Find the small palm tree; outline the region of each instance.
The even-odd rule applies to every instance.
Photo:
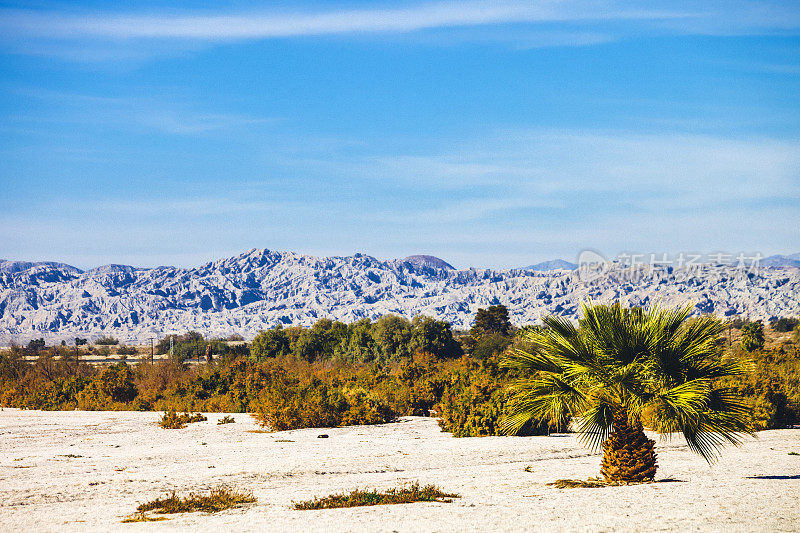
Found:
[[[563,318],[551,316],[544,319],[545,328],[528,332],[531,351],[513,350],[504,360],[505,366],[518,369],[520,377],[512,386],[508,414],[503,422],[503,429],[510,434],[517,433],[529,420],[546,421],[562,427],[573,417],[582,442],[604,451],[601,472],[606,480],[614,482],[632,482],[653,479],[657,468],[653,442],[643,431],[643,420],[660,434],[682,433],[690,449],[712,462],[722,444],[739,444],[742,434],[750,433],[746,426],[747,410],[730,392],[715,385],[717,378],[741,374],[747,369],[738,362],[722,360],[717,338],[725,329],[724,324],[709,315],[690,319],[691,306],[670,310],[654,306],[646,310],[638,308],[626,309],[619,304],[595,305],[590,302],[583,305],[583,317],[577,326]]]

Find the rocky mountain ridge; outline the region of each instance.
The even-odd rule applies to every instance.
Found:
[[[458,270],[435,258],[381,261],[364,253],[345,257],[317,257],[290,252],[254,249],[240,255],[188,269],[169,267],[145,269],[121,265],[108,265],[85,271],[59,263],[28,263],[0,261],[0,342],[23,341],[44,336],[49,341],[111,334],[125,342],[147,342],[148,338],[195,329],[207,335],[241,334],[248,338],[277,324],[310,324],[323,316],[347,322],[394,313],[409,317],[424,314],[450,321],[456,328],[468,328],[478,308],[500,303],[507,305],[514,324],[526,324],[552,313],[576,319],[581,302],[588,298],[603,302],[621,300],[630,305],[644,305],[658,300],[667,305],[694,303],[697,311],[725,316],[740,315],[763,319],[800,314],[800,270],[795,268],[763,268],[756,272],[744,272],[732,266],[705,265],[691,272],[643,265],[634,269],[611,263],[601,272],[588,275],[580,269],[554,271],[470,269]]]

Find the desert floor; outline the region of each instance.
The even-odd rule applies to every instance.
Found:
[[[659,467],[656,483],[623,487],[557,489],[546,484],[560,478],[587,478],[598,474],[600,457],[581,446],[574,436],[457,438],[440,432],[434,419],[409,417],[388,425],[262,433],[249,415],[235,413],[236,424],[215,425],[222,414],[208,414],[209,420],[180,430],[164,430],[157,426],[158,412],[47,412],[4,409],[0,415],[0,531],[142,531],[149,530],[236,531],[496,531],[542,530],[595,531],[687,530],[718,531],[800,531],[800,455],[800,430],[766,431],[737,448],[729,447],[713,467],[689,451],[680,438],[657,444]],[[434,484],[463,496],[450,503],[426,503],[313,511],[293,511],[291,501],[364,487],[387,488],[409,481]],[[140,504],[172,491],[202,491],[221,484],[252,491],[258,503],[212,515],[199,513],[169,515],[169,521],[125,524],[120,521]]]

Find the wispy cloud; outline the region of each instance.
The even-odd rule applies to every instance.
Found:
[[[796,32],[800,26],[800,6],[790,2],[742,0],[692,0],[680,2],[624,2],[617,0],[499,0],[491,2],[480,1],[415,3],[407,7],[388,7],[356,8],[350,7],[306,8],[241,11],[194,11],[144,12],[139,10],[107,11],[0,9],[0,45],[16,53],[32,55],[52,55],[84,62],[119,60],[134,62],[157,56],[180,54],[222,42],[318,36],[404,36],[420,43],[445,44],[493,41],[519,48],[589,46],[637,36],[672,34],[735,35]],[[503,31],[481,31],[493,28],[503,28]]]
[[[461,266],[511,267],[557,256],[573,259],[579,249],[589,246],[613,254],[626,249],[651,252],[717,248],[733,250],[790,251],[796,249],[800,199],[800,141],[701,135],[661,135],[592,130],[528,130],[481,132],[471,141],[443,142],[425,154],[385,156],[371,143],[360,144],[358,154],[350,143],[323,168],[308,165],[317,155],[315,150],[295,160],[294,172],[305,180],[303,189],[284,189],[272,181],[229,184],[223,180],[186,191],[118,198],[94,194],[80,200],[91,204],[94,217],[86,217],[84,211],[63,210],[64,197],[49,205],[36,205],[36,221],[23,213],[0,215],[0,240],[19,257],[40,257],[32,246],[44,233],[61,246],[48,257],[66,259],[93,252],[96,242],[113,243],[118,254],[137,264],[154,265],[152,254],[197,253],[208,259],[254,246],[298,250],[316,254],[348,254],[359,250],[381,257],[404,256],[421,250],[440,255]],[[94,259],[74,260],[81,266],[92,266]],[[331,173],[348,177],[328,184]],[[338,150],[327,142],[324,149]]]
[[[274,124],[281,119],[250,116],[233,113],[206,112],[188,103],[187,97],[165,92],[148,96],[118,97],[55,91],[36,88],[24,87],[11,89],[15,94],[53,104],[57,111],[42,112],[37,115],[16,113],[5,118],[9,121],[30,122],[60,122],[103,125],[128,128],[132,126],[169,134],[182,135],[194,135],[217,131],[257,125]]]
[[[319,12],[277,13],[251,13],[208,15],[151,15],[139,14],[67,15],[16,10],[6,10],[2,16],[2,26],[15,33],[63,38],[98,37],[111,39],[154,38],[221,40],[250,39],[371,32],[392,33],[412,32],[425,29],[526,22],[551,22],[642,19],[647,20],[661,20],[687,17],[693,14],[669,9],[651,9],[622,7],[615,2],[557,1],[529,2],[510,1],[482,2],[422,3],[410,8],[358,9],[344,9]]]

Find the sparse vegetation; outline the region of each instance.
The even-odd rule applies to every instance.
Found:
[[[168,520],[168,518],[164,517],[154,516],[150,516],[143,512],[138,512],[129,516],[122,520],[122,523],[152,522]]]
[[[137,349],[133,346],[126,346],[122,345],[122,346],[117,347],[116,352],[117,354],[122,355],[133,355],[137,354]]]
[[[382,492],[375,490],[355,490],[348,493],[334,494],[326,497],[293,503],[296,510],[312,510],[332,508],[340,508],[420,502],[434,502],[451,503],[452,499],[461,497],[457,494],[447,493],[434,485],[421,486],[416,482],[407,486]]]
[[[217,425],[222,425],[226,424],[235,423],[235,418],[228,415],[227,415],[217,420]]]
[[[133,364],[89,365],[87,354],[108,351],[108,346],[47,347],[41,342],[0,351],[0,402],[1,406],[50,410],[119,410],[238,413],[251,412],[269,430],[381,423],[403,415],[436,416],[443,430],[462,437],[501,434],[501,420],[509,405],[508,384],[521,376],[518,369],[503,367],[499,361],[504,350],[531,350],[528,335],[547,331],[541,326],[526,326],[517,330],[505,322],[502,306],[493,306],[470,332],[451,332],[444,322],[421,318],[411,321],[395,316],[376,321],[360,320],[349,325],[323,319],[311,328],[290,327],[271,330],[279,339],[274,350],[259,351],[244,343],[231,346],[221,341],[204,339],[197,332],[174,337],[175,359]],[[726,351],[725,358],[751,365],[751,373],[716,381],[735,392],[748,407],[748,428],[756,430],[783,427],[800,422],[800,357],[797,346],[771,328],[765,328],[766,348],[744,353],[738,330],[727,330],[729,341],[716,347]],[[517,434],[543,434],[561,427],[528,423]],[[181,360],[204,354],[210,346],[214,362],[197,365],[187,365]],[[169,337],[158,344],[168,352]]]
[[[774,331],[784,333],[793,331],[797,327],[800,322],[797,318],[786,317],[782,317],[778,319],[770,322],[770,326]]]
[[[119,345],[119,340],[111,336],[102,336],[94,341],[94,345],[105,346]]]
[[[190,414],[188,412],[179,415],[174,411],[169,411],[164,413],[159,422],[160,426],[165,429],[181,429],[186,427],[190,423],[202,422],[207,420],[207,417],[200,413]]]
[[[158,514],[171,514],[202,511],[201,512],[213,513],[247,504],[257,502],[256,498],[250,492],[236,491],[223,486],[212,489],[208,495],[192,493],[184,497],[179,496],[175,491],[165,498],[160,498],[137,506],[138,516],[148,512],[154,512]]]

